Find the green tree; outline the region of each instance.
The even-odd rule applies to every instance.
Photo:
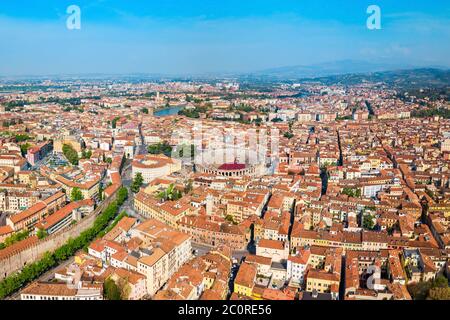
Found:
[[[64,144],[62,148],[63,154],[72,165],[78,165],[79,159],[78,154],[73,147],[69,144]]]
[[[448,288],[448,279],[445,277],[441,275],[437,277],[436,277],[432,284],[433,288]]]
[[[237,224],[234,219],[232,215],[227,215],[225,218],[225,220],[231,222],[229,223]]]
[[[420,118],[425,118],[429,117],[440,116],[446,119],[450,119],[450,109],[445,109],[443,108],[439,109],[435,108],[433,109],[427,108],[429,109],[425,109],[413,110],[411,113],[411,117]]]
[[[82,150],[82,159],[90,159],[92,155],[92,151],[90,150]]]
[[[47,231],[42,229],[38,229],[38,230],[36,234],[39,239],[43,239],[44,238],[48,235]]]
[[[101,237],[102,237],[112,230],[120,221],[123,217],[127,217],[129,215],[125,212],[127,211],[122,211],[114,220],[110,225],[101,232],[100,232],[98,236]]]
[[[104,295],[107,300],[121,300],[121,290],[111,278],[109,278],[105,280],[104,285]]]
[[[121,299],[124,300],[128,300],[129,296],[131,292],[131,288],[127,279],[121,278],[118,280],[118,284],[117,284],[120,290],[121,294]]]
[[[350,197],[354,197],[358,198],[361,197],[361,190],[358,188],[353,188],[345,187],[342,192],[344,194],[349,196]]]
[[[182,196],[182,192],[175,188],[174,184],[170,184],[168,188],[165,190],[159,193],[157,197],[161,200],[166,201],[174,201],[179,200]]]
[[[21,145],[20,146],[22,156],[26,157],[24,156],[26,155],[28,150],[28,149],[32,146],[28,143],[25,143]]]
[[[117,121],[121,118],[120,117],[116,117],[112,120],[111,125],[113,129],[115,129],[117,125]]]
[[[23,142],[31,139],[31,137],[29,135],[25,134],[16,134],[15,136],[15,140],[18,142]]]
[[[120,188],[117,194],[117,200],[116,200],[120,207],[120,205],[121,205],[127,200],[128,196],[128,192],[127,188],[123,187],[121,188]]]
[[[172,152],[172,147],[166,142],[162,143],[158,143],[153,145],[148,146],[148,153],[153,154],[163,154],[167,156],[170,156]]]
[[[431,283],[429,282],[421,282],[417,283],[414,283],[407,286],[408,290],[410,294],[414,300],[424,300],[427,298],[429,290],[431,289]]]
[[[71,192],[71,200],[72,202],[79,201],[84,199],[84,197],[79,187],[74,187]]]
[[[149,114],[149,112],[148,108],[145,107],[141,109],[142,113],[147,114]]]
[[[131,189],[134,193],[138,193],[140,189],[144,182],[144,180],[142,175],[140,172],[136,174],[131,185]]]
[[[285,134],[284,132],[284,137],[288,139],[291,139],[295,136],[290,132],[286,132]]]
[[[104,188],[102,184],[100,183],[99,187],[98,196],[99,197],[99,201],[103,201],[103,196]]]
[[[438,276],[436,279],[428,281],[423,281],[416,283],[411,284],[407,286],[409,292],[414,300],[423,300],[427,299],[432,300],[450,300],[448,299],[442,299],[447,297],[449,287],[447,278],[443,276]]]
[[[370,214],[367,214],[363,215],[363,226],[364,228],[369,230],[373,230],[375,226],[374,217],[374,216]]]
[[[1,247],[5,248],[17,242],[21,241],[25,239],[29,236],[29,232],[28,230],[24,230],[24,231],[14,233],[14,234],[6,238],[3,243]]]

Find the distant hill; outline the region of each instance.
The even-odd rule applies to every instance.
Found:
[[[348,74],[306,79],[301,80],[301,82],[318,82],[329,85],[352,85],[366,82],[377,83],[382,83],[387,85],[392,88],[408,89],[421,88],[450,88],[450,69],[445,70],[432,68],[420,68],[422,69],[399,70],[357,74]]]
[[[337,75],[350,74],[369,73],[403,69],[411,69],[415,67],[407,64],[395,64],[388,62],[381,61],[379,62],[371,62],[355,60],[340,60],[342,61],[329,62],[306,66],[290,66],[267,69],[248,74],[251,76],[257,76],[282,79],[292,79],[313,78]]]
[[[323,82],[329,84],[339,83],[342,84],[353,84],[360,83],[364,81],[377,82],[383,82],[393,85],[398,84],[402,86],[409,83],[413,87],[417,85],[442,86],[448,85],[449,72],[449,68],[439,66],[423,67],[418,67],[407,64],[395,64],[391,62],[382,60],[371,62],[355,60],[342,60],[340,61],[330,62],[306,66],[290,66],[267,69],[242,75],[240,78],[248,79],[256,79],[270,81],[305,81],[305,79]]]

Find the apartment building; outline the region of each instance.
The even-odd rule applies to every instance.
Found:
[[[12,228],[15,232],[25,229],[31,229],[40,221],[46,216],[52,214],[63,206],[66,202],[66,196],[63,192],[59,192],[43,200],[38,202],[29,208],[17,214],[7,217],[6,224]]]
[[[234,282],[234,293],[245,296],[250,297],[252,296],[254,285],[255,287],[255,281],[257,273],[257,269],[256,265],[243,262],[240,267]]]
[[[244,250],[247,244],[245,232],[238,226],[224,221],[220,222],[216,221],[204,216],[184,216],[178,223],[179,230],[191,236],[194,243],[204,244],[216,247],[220,245],[226,245],[236,250]]]
[[[146,276],[147,293],[152,297],[182,265],[189,260],[192,254],[191,243],[191,238],[187,235],[177,231],[154,219],[149,219],[137,226],[135,229],[131,230],[131,234],[143,240],[149,250],[147,254],[140,257],[137,262],[137,271]]]
[[[48,234],[53,234],[70,225],[73,221],[79,221],[83,217],[93,212],[95,207],[95,202],[91,199],[87,199],[76,202],[73,202],[63,207],[51,215],[43,219],[36,224],[36,228],[44,231]]]
[[[20,297],[21,300],[103,300],[103,285],[101,284],[96,285],[92,284],[88,286],[86,285],[76,288],[68,286],[67,283],[34,282],[21,292]]]
[[[161,222],[166,224],[171,227],[177,229],[179,223],[183,218],[191,213],[191,209],[190,204],[186,202],[182,199],[177,201],[165,201],[163,202],[156,199],[152,196],[148,194],[141,190],[134,198],[134,207],[136,211],[145,217],[152,219],[156,219]]]

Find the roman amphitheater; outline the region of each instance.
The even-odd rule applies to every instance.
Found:
[[[213,148],[204,150],[195,156],[195,164],[197,172],[207,173],[219,176],[233,177],[248,176],[260,176],[266,174],[266,155],[265,151],[259,151],[246,148],[239,148],[233,147],[231,148],[223,148],[213,149]]]

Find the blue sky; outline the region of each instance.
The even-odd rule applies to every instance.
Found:
[[[2,0],[0,4],[0,75],[65,74],[88,73],[136,73],[193,74],[215,72],[246,72],[281,66],[314,64],[324,62],[349,59],[408,64],[421,66],[432,65],[450,66],[450,0],[423,1],[419,0],[263,0],[104,0],[16,0],[12,1]],[[373,4],[379,5],[382,13],[382,30],[370,30],[366,29],[367,7]],[[66,25],[66,8],[73,3],[81,8],[81,30],[67,30]]]

